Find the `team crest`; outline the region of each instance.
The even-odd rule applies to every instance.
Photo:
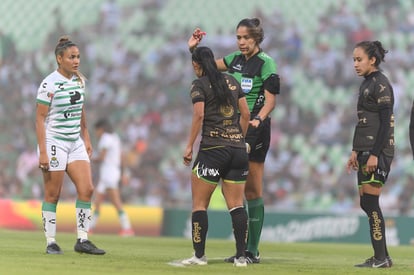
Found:
[[[234,113],[234,109],[233,106],[229,105],[225,106],[221,106],[220,109],[220,113],[223,114],[224,117],[232,117]]]
[[[50,166],[54,168],[58,167],[59,166],[59,162],[57,158],[56,157],[52,157],[50,161]]]

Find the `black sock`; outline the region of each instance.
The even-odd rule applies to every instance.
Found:
[[[361,198],[361,207],[366,213],[369,219],[369,223],[370,231],[371,241],[374,251],[374,257],[379,260],[383,260],[387,255],[387,251],[385,237],[385,223],[379,203],[379,196],[368,194],[364,194]]]
[[[192,237],[193,247],[195,252],[195,256],[199,258],[201,258],[205,253],[205,247],[206,237],[208,229],[208,220],[207,211],[197,211],[192,213]]]
[[[236,244],[236,258],[239,258],[241,256],[245,256],[246,245],[248,224],[248,220],[247,213],[244,207],[241,207],[234,209],[230,212],[232,220],[233,232],[235,238]]]

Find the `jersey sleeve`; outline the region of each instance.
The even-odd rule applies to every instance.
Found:
[[[192,84],[190,94],[192,101],[193,105],[194,104],[198,102],[203,102],[205,101],[205,97],[203,89],[200,81],[198,80],[194,80]]]
[[[380,124],[378,131],[376,140],[372,149],[371,154],[378,156],[385,146],[387,141],[388,137],[389,130],[391,126],[391,118],[393,111],[393,106],[394,102],[393,97],[393,91],[391,86],[388,80],[384,77],[379,79],[378,83],[375,83],[374,94],[378,105],[378,109]]]
[[[261,73],[263,81],[263,88],[273,94],[279,94],[280,92],[280,78],[278,74],[277,73],[277,66],[274,60],[269,56],[264,54],[264,59],[265,61],[262,67],[262,71]]]
[[[379,107],[384,107],[388,106],[392,107],[393,105],[393,91],[391,86],[389,82],[385,79],[381,79],[378,83],[375,84],[375,91],[374,95],[376,100]]]
[[[241,52],[237,51],[235,52],[234,52],[228,55],[223,58],[223,61],[227,68],[229,68],[230,65],[233,60],[237,54],[241,54],[239,53]]]
[[[50,105],[54,95],[54,85],[46,80],[43,80],[38,89],[37,94],[36,102],[40,104],[46,105]]]

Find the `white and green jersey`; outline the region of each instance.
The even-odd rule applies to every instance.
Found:
[[[38,90],[37,97],[37,103],[47,105],[49,106],[49,112],[45,121],[46,136],[47,136],[66,141],[75,141],[79,138],[81,129],[81,117],[85,94],[84,86],[77,76],[75,75],[70,79],[66,78],[57,71],[54,71],[43,80]]]

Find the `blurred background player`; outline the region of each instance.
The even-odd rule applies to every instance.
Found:
[[[98,138],[98,153],[91,160],[100,164],[99,171],[99,180],[96,189],[96,193],[94,203],[95,208],[90,227],[91,231],[96,226],[100,213],[101,206],[107,194],[111,202],[116,209],[120,219],[121,229],[118,235],[125,236],[135,236],[134,232],[131,227],[131,223],[127,214],[124,210],[119,190],[119,185],[121,178],[122,170],[121,166],[122,158],[122,151],[120,137],[114,132],[110,123],[107,119],[100,119],[94,125],[97,138]]]

